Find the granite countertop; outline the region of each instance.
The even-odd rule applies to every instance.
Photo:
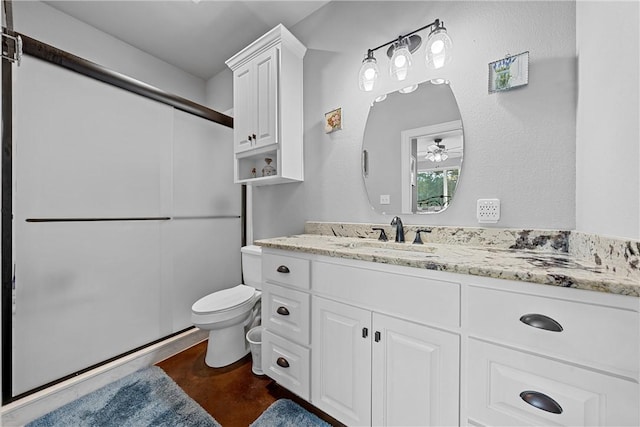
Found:
[[[315,234],[302,234],[259,240],[254,243],[263,247],[336,257],[412,267],[440,271],[528,282],[632,296],[636,297],[640,296],[640,274],[631,273],[609,268],[591,259],[560,251],[516,249],[496,246],[478,246],[458,244],[427,243],[423,245],[412,245],[410,240],[406,243],[383,242],[370,238]]]

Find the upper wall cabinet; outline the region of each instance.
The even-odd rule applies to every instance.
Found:
[[[279,25],[225,62],[233,72],[234,120],[234,182],[255,185],[264,185],[300,181],[304,180],[303,167],[303,58],[307,48],[299,41],[282,25]]]

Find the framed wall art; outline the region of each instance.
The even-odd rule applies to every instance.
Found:
[[[529,52],[528,51],[512,56],[506,56],[505,58],[489,63],[488,91],[491,93],[508,90],[528,84],[528,76]]]
[[[331,111],[325,114],[325,133],[330,133],[342,129],[342,111],[340,107],[336,109]]]

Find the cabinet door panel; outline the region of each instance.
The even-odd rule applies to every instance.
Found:
[[[254,75],[252,63],[248,63],[234,72],[234,148],[236,153],[245,151],[251,149],[252,145],[249,136],[254,133],[253,126],[255,116],[254,113],[253,84]]]
[[[278,66],[279,48],[273,48],[258,56],[255,61],[256,71],[255,87],[256,128],[254,131],[257,137],[255,143],[256,147],[261,147],[277,143],[278,100],[277,98]]]
[[[370,333],[363,337],[363,327],[370,331],[371,312],[320,298],[313,298],[313,326],[312,333],[314,341],[312,364],[312,403],[319,408],[347,425],[370,425],[371,417],[370,395],[371,383],[371,348]]]
[[[374,334],[380,333],[380,340],[373,343],[372,396],[372,425],[409,426],[458,425],[459,363],[459,337],[454,334],[374,313]]]

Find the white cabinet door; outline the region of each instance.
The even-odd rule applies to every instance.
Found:
[[[254,73],[254,63],[247,63],[234,72],[234,149],[235,153],[243,152],[252,148],[252,140],[254,117],[254,107],[255,103],[253,95],[254,91],[253,87]]]
[[[274,47],[262,53],[246,64],[234,71],[234,142],[235,152],[239,153],[254,149],[265,147],[277,143],[278,97],[278,48]]]
[[[254,60],[255,66],[255,87],[254,91],[255,97],[255,120],[253,133],[255,133],[254,142],[255,149],[278,143],[277,133],[278,109],[278,56],[279,50],[277,46],[263,53]]]
[[[371,425],[371,342],[370,337],[371,313],[366,310],[316,297],[314,297],[312,304],[313,315],[312,332],[313,339],[312,378],[312,404],[349,426]]]
[[[395,426],[429,426],[458,425],[459,365],[459,335],[441,331],[421,325],[374,313],[373,322],[372,407],[372,417],[373,425]]]

